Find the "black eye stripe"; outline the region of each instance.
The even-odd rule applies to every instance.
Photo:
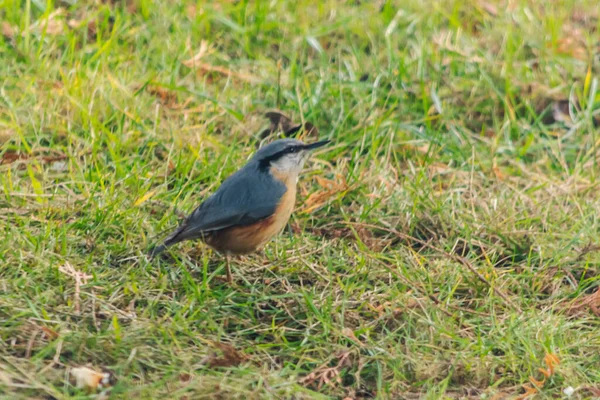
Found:
[[[271,155],[265,157],[259,160],[260,166],[265,167],[269,166],[271,163],[276,161],[288,154],[296,153],[300,151],[304,148],[302,145],[291,145],[293,146],[286,147],[275,153]]]

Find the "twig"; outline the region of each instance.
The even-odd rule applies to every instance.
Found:
[[[25,355],[25,359],[26,357],[27,359],[31,357],[32,349],[35,342],[35,340],[38,335],[40,331],[37,327],[36,328],[28,341]]]
[[[76,314],[80,314],[80,288],[82,283],[86,284],[88,280],[92,278],[92,275],[88,275],[82,272],[78,271],[68,262],[58,268],[60,272],[71,277],[75,280],[74,308]]]
[[[56,365],[63,365],[60,361],[60,357],[62,350],[63,343],[63,339],[60,339],[57,344],[55,354],[53,358],[52,362],[47,365],[38,372],[39,375],[43,375],[46,372],[51,369]]]

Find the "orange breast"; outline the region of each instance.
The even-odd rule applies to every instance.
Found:
[[[252,225],[240,226],[235,226],[216,232],[205,238],[205,242],[216,250],[222,253],[243,254],[247,254],[255,251],[260,248],[276,235],[281,232],[287,223],[290,217],[294,207],[296,195],[296,183],[295,179],[287,179],[284,183],[286,184],[287,190],[282,197],[273,215]]]

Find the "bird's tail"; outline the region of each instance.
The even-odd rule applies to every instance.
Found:
[[[160,254],[169,247],[168,246],[167,244],[161,244],[159,245],[154,247],[149,251],[149,255],[152,259],[153,258]]]
[[[183,224],[178,228],[165,239],[162,244],[156,246],[150,250],[149,254],[152,259],[161,253],[169,247],[179,242],[185,238],[180,238],[180,234],[185,228],[185,224]]]

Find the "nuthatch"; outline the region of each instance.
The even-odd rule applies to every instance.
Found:
[[[227,255],[227,279],[231,284],[232,278],[229,263],[229,255],[239,255],[254,252],[284,229],[293,211],[296,195],[296,186],[299,174],[311,151],[328,143],[328,140],[307,144],[295,139],[282,139],[273,142],[258,150],[247,164],[224,181],[221,186],[187,217],[185,221],[160,245],[151,252],[153,257],[172,245],[185,240],[200,239],[218,252]]]

